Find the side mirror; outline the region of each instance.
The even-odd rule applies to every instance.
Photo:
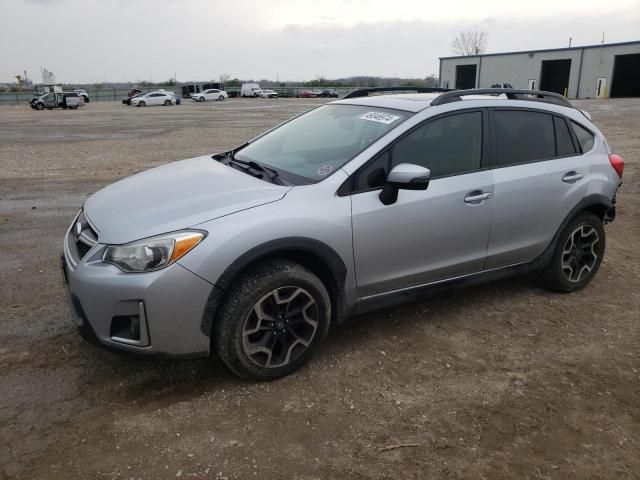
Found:
[[[426,190],[429,184],[430,178],[430,169],[413,164],[404,163],[395,166],[390,172],[387,177],[385,185],[379,196],[381,202],[385,205],[394,204],[397,200],[399,189],[412,190]]]

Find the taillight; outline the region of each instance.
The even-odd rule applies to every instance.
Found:
[[[611,165],[614,169],[620,178],[622,178],[624,167],[624,161],[622,157],[616,154],[610,154],[609,156],[609,160]]]

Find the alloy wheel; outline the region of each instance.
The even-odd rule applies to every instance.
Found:
[[[305,352],[312,342],[317,330],[319,314],[317,303],[311,294],[304,288],[288,286],[278,288],[271,291],[258,300],[246,317],[244,323],[242,331],[242,347],[244,352],[253,363],[263,368],[275,368],[284,366],[292,362]]]
[[[566,279],[573,283],[579,282],[594,269],[597,263],[600,251],[600,239],[596,230],[591,225],[581,225],[571,233],[564,246],[562,254],[562,271]]]

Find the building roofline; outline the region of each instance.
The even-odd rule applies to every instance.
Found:
[[[495,56],[537,53],[551,52],[580,50],[598,48],[611,47],[640,44],[640,40],[631,41],[614,43],[589,45],[572,47],[545,49],[529,50],[503,52],[475,55],[451,56],[443,57],[439,57],[439,60],[443,60],[467,58],[474,58]]]

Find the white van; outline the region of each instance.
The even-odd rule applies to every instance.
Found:
[[[260,85],[256,83],[244,83],[241,87],[241,97],[257,97],[260,95],[261,89]]]

